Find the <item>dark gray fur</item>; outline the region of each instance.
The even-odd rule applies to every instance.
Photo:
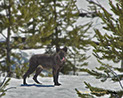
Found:
[[[37,79],[37,77],[41,72],[43,69],[50,69],[52,68],[53,75],[54,85],[61,85],[58,81],[59,73],[63,66],[65,62],[66,61],[62,58],[65,58],[67,52],[67,48],[66,47],[62,49],[58,48],[56,48],[56,53],[52,55],[44,54],[40,54],[34,55],[30,58],[29,63],[29,68],[25,74],[24,73],[23,79],[23,83],[24,85],[28,83],[26,83],[26,78],[36,70],[36,72],[33,78],[33,79],[36,83],[40,83]]]

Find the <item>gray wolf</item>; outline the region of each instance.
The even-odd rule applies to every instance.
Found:
[[[29,68],[25,74],[24,73],[23,79],[23,83],[24,85],[28,84],[26,82],[26,78],[35,71],[36,71],[34,76],[33,79],[35,82],[41,84],[37,79],[37,77],[41,72],[43,69],[50,69],[52,68],[53,77],[54,85],[58,86],[61,85],[58,81],[59,75],[59,73],[63,66],[66,60],[65,56],[66,58],[67,48],[65,47],[61,49],[60,48],[56,48],[56,53],[52,54],[54,55],[42,54],[37,54],[32,56],[29,61]]]

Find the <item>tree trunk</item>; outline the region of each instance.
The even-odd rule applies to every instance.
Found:
[[[123,60],[121,60],[121,69],[123,69]]]
[[[76,68],[74,64],[73,69],[73,75],[76,75]]]
[[[75,67],[76,63],[75,54],[74,55],[74,60],[73,71],[73,75],[76,75],[76,65]]]
[[[10,26],[8,29],[7,42],[7,69],[8,67],[7,72],[7,73],[10,78],[10,71],[11,73],[10,67],[11,69],[10,64],[10,51],[11,53],[10,48]]]
[[[54,23],[56,24],[55,31],[55,40],[56,44],[55,42],[56,47],[59,47],[59,40],[58,35],[58,31],[57,18],[56,5],[56,0],[54,0]]]
[[[9,24],[7,35],[6,46],[7,44],[7,69],[8,67],[7,72],[7,76],[10,77],[11,75],[11,66],[10,61],[11,63],[10,58],[11,49],[10,46],[10,37],[11,31],[10,27],[11,23],[11,12],[10,7],[11,9],[10,0],[9,1],[8,14],[7,12],[8,16]]]

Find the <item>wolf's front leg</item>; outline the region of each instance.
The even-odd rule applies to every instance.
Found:
[[[57,71],[56,77],[58,85],[61,85],[58,81],[60,69],[58,70]]]
[[[61,85],[58,81],[59,74],[59,70],[53,69],[53,73],[54,85],[58,86]]]

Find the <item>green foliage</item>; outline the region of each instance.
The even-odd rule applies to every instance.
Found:
[[[87,87],[90,91],[90,94],[82,94],[79,90],[75,89],[76,90],[79,97],[84,98],[95,98],[94,95],[98,97],[104,96],[105,95],[109,95],[109,98],[121,98],[123,95],[123,91],[114,91],[100,88],[91,86],[89,83],[84,82],[86,86],[86,89]]]
[[[66,61],[66,62],[64,66],[61,70],[62,73],[65,74],[69,74],[71,70],[72,71],[74,72],[75,71],[76,72],[77,69],[75,68],[73,64],[71,64],[71,62],[67,60]],[[73,73],[73,75],[74,74],[76,73]]]
[[[106,66],[102,66],[98,68],[96,66],[96,70],[94,70],[84,69],[84,68],[79,71],[86,72],[87,72],[87,73],[96,77],[96,79],[100,79],[102,83],[103,82],[104,82],[108,79],[110,79],[114,81],[114,82],[118,82],[118,81],[122,80],[123,75],[121,74],[119,75],[115,74],[115,71],[110,69],[112,69],[111,65],[110,68],[105,67],[108,66],[107,64]]]
[[[89,57],[89,56],[87,57],[85,53],[88,49],[89,50],[88,46],[91,41],[89,38],[89,36],[87,34],[88,29],[91,27],[91,24],[85,24],[87,25],[79,26],[78,26],[72,29],[74,30],[70,31],[69,30],[67,37],[68,37],[68,41],[66,43],[67,46],[70,46],[68,53],[68,62],[67,60],[68,65],[66,66],[70,65],[72,70],[73,70],[73,73],[75,76],[76,72],[77,71],[78,71],[80,67],[85,66],[89,65],[88,64],[86,61]]]
[[[78,18],[79,13],[76,4],[76,0],[67,0],[63,1],[59,0],[50,0],[49,2],[43,1],[42,2],[43,5],[48,7],[45,7],[47,12],[42,15],[48,14],[49,18],[50,18],[54,21],[50,23],[52,24],[53,28],[49,31],[52,31],[52,34],[50,36],[42,38],[44,39],[42,40],[46,40],[50,39],[50,44],[48,44],[46,49],[46,53],[52,53],[53,51],[53,47],[66,46],[68,47],[67,60],[68,58],[66,65],[62,70],[63,73],[69,73],[69,71],[74,71],[74,75],[77,70],[77,67],[82,67],[83,65],[87,65],[87,62],[85,62],[84,61],[88,58],[85,54],[85,51],[88,50],[87,48],[90,41],[89,37],[87,33],[88,30],[91,26],[92,25],[88,23],[88,24],[81,26],[76,26],[75,23],[79,17]],[[45,23],[50,20],[45,19]],[[80,62],[84,62],[83,64]],[[74,62],[71,61],[75,60],[74,61]],[[46,18],[48,18],[47,16]],[[49,28],[51,28],[50,26]],[[64,3],[61,3],[62,2]]]
[[[10,79],[9,77],[6,81],[6,76],[1,84],[0,82],[0,97],[4,96],[6,92],[8,89],[6,89],[6,87],[8,84],[10,80]]]
[[[110,77],[109,73],[105,71],[105,73],[96,71],[94,70],[85,69],[81,69],[82,72],[86,72],[90,74],[91,75],[95,76],[97,80],[98,79],[101,79],[101,82],[105,82],[109,77],[110,79]]]
[[[101,82],[105,82],[109,78],[116,82],[116,81],[119,82],[120,85],[122,89],[123,89],[122,85],[120,81],[122,79],[123,75],[118,75],[115,73],[115,69],[116,70],[122,71],[122,69],[112,67],[107,64],[103,63],[102,60],[105,60],[103,59],[114,61],[112,62],[117,63],[123,60],[123,31],[122,33],[123,27],[123,7],[123,1],[121,0],[117,1],[119,2],[115,4],[113,4],[111,0],[109,0],[109,4],[111,8],[112,14],[109,12],[97,2],[97,3],[91,0],[86,0],[90,2],[89,3],[94,5],[95,7],[96,5],[96,9],[95,9],[99,18],[102,20],[103,32],[98,29],[94,29],[95,33],[96,33],[95,36],[99,44],[95,43],[95,42],[90,44],[94,47],[93,53],[94,52],[93,54],[97,59],[101,66],[100,68],[96,68],[96,70],[82,69],[81,70],[81,71],[86,72],[96,77],[96,79],[101,79]],[[89,97],[91,98],[95,98],[95,96],[99,97],[103,97],[105,95],[109,95],[109,98],[122,98],[123,94],[123,91],[116,91],[95,87],[92,86],[88,83],[84,82],[86,86],[90,91],[90,93],[88,94],[84,94],[79,91],[80,90],[75,89],[77,92],[78,96],[79,96],[82,98],[86,97],[85,98]],[[97,11],[97,7],[101,8],[101,11]],[[115,14],[115,18],[114,16]]]
[[[111,0],[109,0],[109,4],[111,8],[111,11],[114,13],[112,14],[105,9],[106,8],[101,7],[101,10],[102,8],[103,12],[98,12],[99,19],[100,17],[102,21],[103,29],[107,32],[105,33],[97,29],[95,29],[95,33],[96,33],[95,35],[99,43],[99,45],[93,44],[94,48],[94,54],[98,59],[102,60],[104,59],[111,60],[115,63],[117,63],[122,60],[123,56],[122,53],[123,55],[123,31],[122,33],[123,27],[123,21],[122,16],[123,18],[122,9],[123,3],[119,4],[121,3],[116,3],[116,5],[113,4]],[[99,55],[100,52],[103,55]],[[114,16],[114,15],[117,17],[116,19]]]
[[[79,90],[75,89],[77,93],[80,98],[96,98],[92,95],[88,94],[82,94]]]
[[[24,74],[27,70],[28,68],[27,64],[28,66],[28,63],[24,63],[23,65],[17,66],[16,67],[14,71],[16,75],[16,78],[20,79],[21,77],[22,79],[23,72]]]
[[[1,61],[2,63],[0,64],[0,68],[2,71],[6,71],[8,72],[8,76],[10,76],[10,74],[12,71],[12,65],[13,65],[17,62],[10,59],[12,58],[16,58],[19,59],[19,57],[16,53],[12,53],[12,49],[18,49],[16,48],[22,49],[26,46],[22,43],[22,40],[20,36],[17,40],[10,40],[12,34],[13,32],[13,34],[18,36],[25,24],[29,22],[33,16],[34,18],[38,16],[39,9],[37,5],[40,2],[37,0],[38,1],[32,0],[28,0],[24,1],[20,0],[21,1],[15,0],[3,0],[2,2],[1,0],[0,13],[1,11],[0,16],[0,32],[1,30],[0,34],[5,38],[5,40],[4,42],[0,42],[1,45],[0,52],[1,53],[0,58],[4,58],[5,59],[3,63],[3,61]],[[4,32],[7,32],[7,36],[6,36]],[[16,73],[18,74],[17,76],[18,78],[18,76],[20,72]],[[19,68],[16,68],[16,70],[19,70]],[[4,12],[6,13],[3,13]]]
[[[51,47],[48,49],[46,49],[48,53],[52,51],[53,47],[66,46],[71,47],[71,49],[69,49],[68,56],[68,61],[67,63],[69,67],[67,68],[62,72],[67,73],[69,73],[67,71],[75,70],[74,71],[75,74],[77,68],[80,66],[81,68],[83,65],[87,65],[87,62],[84,62],[88,57],[84,54],[84,52],[89,49],[87,49],[89,42],[90,44],[90,39],[88,38],[88,34],[86,34],[88,30],[91,26],[91,24],[87,24],[82,26],[76,26],[75,23],[77,21],[79,13],[76,4],[76,0],[64,0],[66,1],[58,0],[28,0],[4,0],[6,1],[2,1],[0,8],[0,12],[4,11],[7,14],[4,14],[0,13],[0,29],[1,33],[0,34],[4,37],[6,42],[4,43],[0,43],[1,45],[0,51],[1,53],[0,58],[5,58],[5,62],[1,64],[0,68],[2,69],[0,70],[6,71],[10,74],[10,71],[16,73],[16,77],[19,79],[24,71],[23,67],[27,66],[27,64],[23,64],[15,62],[16,61],[11,60],[11,58],[15,58],[21,61],[21,57],[17,54],[12,52],[12,50],[17,49],[23,50],[21,49],[41,48],[44,46]],[[7,34],[8,36],[6,37],[3,30],[7,30]],[[11,38],[12,32],[15,35],[11,41]],[[12,67],[14,64],[16,67],[13,71]],[[79,62],[83,62],[83,63],[79,65]],[[20,36],[21,33],[24,37]],[[71,63],[71,60],[75,61]],[[80,54],[80,51],[84,51],[82,52]]]

